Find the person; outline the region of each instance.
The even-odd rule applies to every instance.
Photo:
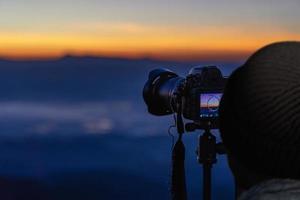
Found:
[[[240,200],[291,200],[300,199],[300,42],[292,41],[290,42],[282,42],[271,44],[259,50],[250,57],[244,65],[234,71],[228,80],[220,104],[219,112],[220,116],[220,131],[222,139],[228,154],[227,155],[229,166],[234,176],[236,186],[237,198]]]

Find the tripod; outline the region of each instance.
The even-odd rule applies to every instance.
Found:
[[[217,154],[225,154],[225,149],[222,143],[218,143],[216,142],[216,138],[211,132],[211,127],[209,122],[201,126],[197,124],[193,123],[186,124],[186,130],[189,131],[194,131],[198,129],[203,130],[205,130],[203,134],[199,136],[199,140],[197,149],[196,154],[197,152],[197,159],[199,163],[203,165],[203,200],[210,200],[211,198],[211,173],[213,165],[217,162]]]

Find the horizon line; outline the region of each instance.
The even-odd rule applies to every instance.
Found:
[[[145,60],[164,61],[187,62],[203,62],[207,61],[226,62],[233,62],[231,61],[237,62],[244,61],[254,52],[250,51],[240,51],[239,53],[235,52],[230,52],[221,54],[219,53],[200,54],[187,53],[187,55],[174,54],[166,55],[161,54],[157,55],[140,54],[138,55],[126,55],[118,54],[114,55],[89,53],[64,53],[53,55],[6,55],[0,54],[0,60],[21,62],[32,61],[55,61],[63,59],[68,57],[81,58],[99,58],[116,59],[139,60]]]

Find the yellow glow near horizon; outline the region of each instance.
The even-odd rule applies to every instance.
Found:
[[[77,55],[112,56],[113,57],[131,57],[135,58],[142,57],[151,57],[163,59],[191,60],[204,59],[235,59],[242,58],[256,49],[272,42],[284,40],[300,40],[300,34],[276,31],[268,34],[253,30],[249,33],[242,30],[226,28],[206,28],[199,30],[194,28],[188,31],[183,31],[176,27],[166,29],[151,27],[141,27],[133,25],[122,25],[111,32],[103,34],[100,29],[92,33],[82,33],[79,31],[74,34],[68,33],[0,33],[0,56],[3,57],[16,59],[58,57],[62,56],[66,54]],[[106,26],[101,29],[108,29]],[[110,30],[114,29],[110,26]]]

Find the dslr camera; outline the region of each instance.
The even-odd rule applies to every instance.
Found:
[[[215,66],[207,66],[203,67],[196,67],[192,68],[186,78],[181,77],[169,70],[164,68],[152,70],[149,74],[148,80],[144,86],[143,93],[144,100],[147,105],[149,113],[159,116],[175,113],[180,114],[186,119],[193,120],[195,125],[202,126],[209,126],[209,128],[218,128],[218,113],[219,103],[221,99],[227,78],[223,76],[221,71]]]

